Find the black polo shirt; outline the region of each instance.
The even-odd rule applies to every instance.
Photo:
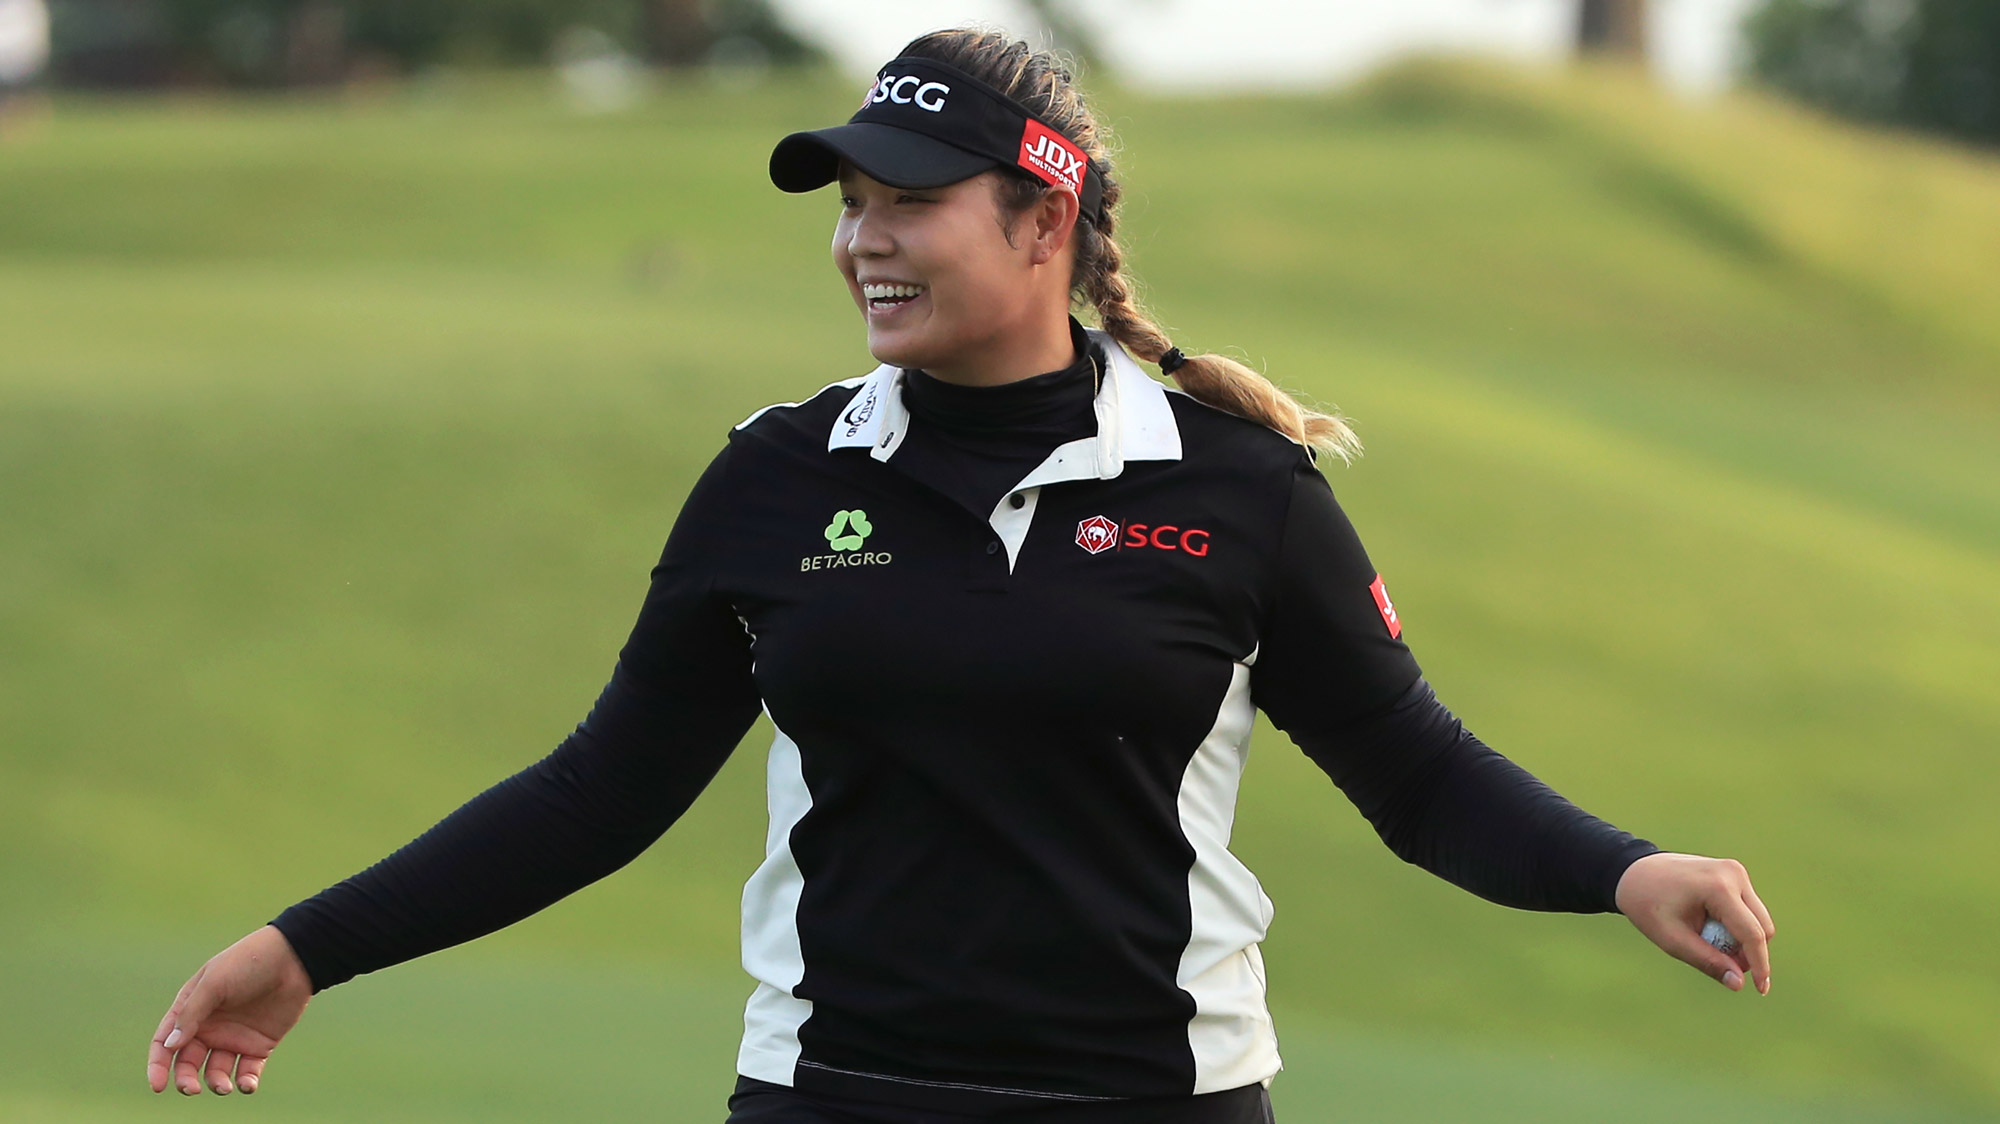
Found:
[[[1257,952],[1272,910],[1253,875],[1226,849],[1255,706],[1287,726],[1339,725],[1395,699],[1420,676],[1376,573],[1305,450],[1276,432],[1169,391],[1102,337],[1108,368],[1094,397],[1095,433],[1055,447],[987,512],[974,513],[904,467],[898,454],[914,437],[900,369],[889,366],[741,423],[684,508],[641,630],[697,610],[737,622],[758,695],[778,730],[769,765],[771,827],[766,859],[745,890],[743,961],[759,985],[748,1009],[739,1072],[769,1082],[879,1098],[932,1088],[1058,1099],[1210,1092],[1265,1080],[1280,1067]]]
[[[1059,403],[1089,379],[1087,420],[1056,404],[1033,431],[1055,441],[995,498],[987,471],[937,476],[976,436],[920,392],[918,414],[957,431],[956,453],[907,408],[909,373],[890,366],[745,419],[694,487],[673,529],[615,673],[588,717],[555,752],[476,797],[410,845],[276,918],[318,988],[495,930],[622,866],[660,836],[707,784],[762,709],[777,729],[766,759],[770,817],[764,859],[743,893],[743,964],[753,978],[738,1072],[800,1093],[966,1114],[1221,1092],[1267,1081],[1280,1067],[1259,952],[1272,904],[1228,846],[1254,711],[1260,708],[1323,767],[1399,855],[1495,901],[1533,909],[1608,910],[1625,866],[1654,847],[1584,813],[1466,732],[1423,682],[1382,579],[1306,451],[1278,433],[1165,388],[1100,331],[1087,335],[1089,364],[1046,376],[1045,401]]]

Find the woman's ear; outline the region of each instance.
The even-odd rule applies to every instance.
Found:
[[[1043,193],[1032,210],[1034,240],[1031,248],[1031,261],[1037,265],[1047,264],[1055,259],[1070,242],[1080,213],[1079,199],[1074,191],[1063,187],[1056,187]]]

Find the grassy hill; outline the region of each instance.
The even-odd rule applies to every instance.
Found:
[[[1844,129],[1756,99],[1680,106],[1611,74],[1542,77],[1435,64],[1405,67],[1340,96],[1178,102],[1110,95],[1133,199],[1123,229],[1158,313],[1187,347],[1241,350],[1282,382],[1356,417],[1370,454],[1333,483],[1395,591],[1407,638],[1442,697],[1477,732],[1588,808],[1670,847],[1743,858],[1781,924],[1771,998],[1732,995],[1656,952],[1619,918],[1524,915],[1487,905],[1394,860],[1324,778],[1268,727],[1259,733],[1236,842],[1279,906],[1267,954],[1290,1067],[1276,1089],[1286,1119],[1987,1119],[2000,1112],[2000,881],[1991,795],[2000,768],[2000,161],[1920,141]],[[832,201],[772,191],[761,169],[776,136],[836,119],[852,93],[841,85],[671,89],[627,114],[576,117],[536,83],[462,81],[355,100],[61,101],[39,128],[0,147],[0,496],[0,999],[0,1116],[58,1121],[137,1118],[141,1040],[201,958],[297,899],[369,862],[559,740],[602,684],[685,488],[743,414],[872,366],[825,255]],[[735,898],[762,844],[761,731],[683,821],[634,867],[497,937],[323,995],[280,1054],[256,1111],[273,1119],[717,1118],[736,1035]]]

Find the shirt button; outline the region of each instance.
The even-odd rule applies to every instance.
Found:
[[[1025,498],[1023,494],[1016,492],[1009,497],[1009,501],[1010,506],[1016,509],[1022,508],[1025,503]]]
[[[1000,549],[1001,544],[996,541],[987,543],[985,550],[986,554],[991,555],[996,554]]]

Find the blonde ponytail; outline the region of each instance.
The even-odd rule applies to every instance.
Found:
[[[1248,366],[1217,354],[1183,355],[1179,363],[1163,369],[1183,391],[1204,404],[1263,424],[1310,448],[1339,457],[1343,463],[1351,463],[1363,451],[1359,438],[1345,417],[1309,408]],[[1122,271],[1122,253],[1108,230],[1113,219],[1107,202],[1107,228],[1101,233],[1097,268],[1085,274],[1083,287],[1107,332],[1135,357],[1159,364],[1174,344],[1141,310]]]
[[[1141,309],[1122,269],[1122,251],[1112,236],[1122,187],[1112,176],[1105,131],[1086,104],[1069,71],[1054,56],[990,30],[960,29],[931,33],[908,44],[901,54],[934,59],[963,70],[1012,97],[1080,148],[1101,171],[1105,186],[1101,214],[1078,219],[1073,296],[1093,308],[1107,333],[1135,357],[1158,364],[1174,345]],[[1188,355],[1167,374],[1184,392],[1204,404],[1266,425],[1308,448],[1335,455],[1348,464],[1361,453],[1361,443],[1345,417],[1307,407],[1253,369],[1219,354]],[[1023,175],[1004,179],[999,201],[1010,213],[1021,213],[1048,189],[1042,182]]]

